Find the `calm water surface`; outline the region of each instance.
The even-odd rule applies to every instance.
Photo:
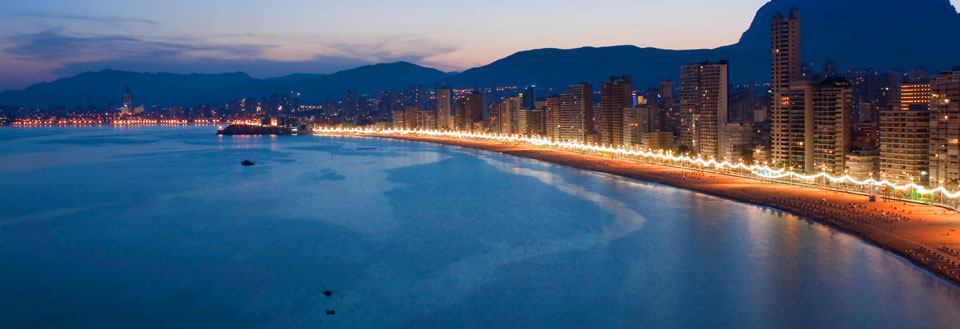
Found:
[[[485,328],[496,327],[539,328],[957,328],[960,324],[960,289],[895,256],[850,236],[778,211],[657,185],[491,153],[437,145],[386,140],[321,137],[216,137],[212,128],[0,128],[0,328]],[[255,167],[240,167],[243,158],[257,162]]]

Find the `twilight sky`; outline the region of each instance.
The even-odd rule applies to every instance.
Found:
[[[0,90],[14,88],[90,70],[107,68],[148,72],[205,73],[244,71],[260,78],[298,72],[326,73],[369,63],[405,60],[445,70],[457,70],[482,65],[520,50],[548,47],[567,48],[628,44],[674,49],[709,48],[734,43],[749,24],[754,12],[767,0],[513,0],[457,1],[445,0],[322,0],[318,1],[296,0],[251,1],[245,0],[38,0],[20,1],[13,0],[0,2]]]

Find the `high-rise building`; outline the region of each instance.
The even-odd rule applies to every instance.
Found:
[[[919,106],[915,105],[905,110],[889,110],[881,112],[879,128],[879,173],[874,173],[874,178],[883,178],[898,183],[906,183],[912,180],[917,183],[926,184],[927,176],[920,174],[929,170],[930,152],[929,133],[931,124],[930,113],[926,106]]]
[[[525,136],[530,134],[530,111],[531,109],[522,108],[522,107],[512,113],[513,117],[512,121],[514,125],[513,130],[515,134],[523,135]]]
[[[852,85],[842,78],[836,77],[830,77],[816,84],[813,89],[813,126],[814,130],[813,147],[813,164],[815,169],[840,175],[845,169],[846,154],[850,151],[851,139],[851,130],[850,115],[853,104],[852,95]]]
[[[515,121],[517,129],[515,133],[528,136],[543,136],[546,134],[545,121],[545,109],[541,107],[542,108],[522,108],[515,112]]]
[[[622,145],[624,142],[624,109],[632,107],[633,86],[631,76],[626,76],[611,77],[609,81],[604,83],[601,88],[601,95],[599,117],[599,132],[600,144],[613,145]]]
[[[408,130],[419,129],[433,129],[435,126],[435,117],[431,111],[421,111],[415,106],[411,105],[405,107],[404,110],[397,110],[392,112],[392,129],[404,129]]]
[[[483,120],[483,97],[481,93],[475,91],[457,99],[457,110],[456,114],[457,120],[457,128],[464,131],[470,131],[474,130],[474,124]]]
[[[566,141],[578,141],[583,142],[588,141],[588,137],[594,134],[593,123],[594,114],[592,100],[592,86],[587,83],[572,84],[568,87],[568,91],[560,96],[559,140]]]
[[[623,110],[623,146],[639,146],[643,145],[643,135],[649,133],[659,131],[658,120],[657,115],[658,111],[653,105],[647,104],[641,104],[634,107],[628,107]]]
[[[400,130],[405,129],[404,115],[404,111],[402,110],[394,110],[396,111],[392,111],[392,129]]]
[[[683,115],[681,133],[681,144],[689,148],[693,152],[705,158],[718,158],[720,154],[720,144],[723,139],[723,127],[727,124],[728,98],[728,64],[725,60],[717,63],[706,62],[702,63],[685,65],[681,68],[680,107]]]
[[[498,132],[502,134],[511,134],[519,132],[516,120],[518,112],[521,108],[522,100],[521,96],[509,96],[503,98],[501,102],[498,105],[497,118]]]
[[[436,128],[440,130],[450,130],[454,128],[454,117],[452,116],[453,98],[453,94],[451,88],[439,88],[436,92],[436,118],[437,124]]]
[[[791,109],[798,109],[790,105],[794,100],[786,98],[788,93],[792,93],[791,89],[794,82],[802,80],[800,37],[800,18],[798,9],[792,9],[786,18],[779,11],[771,20],[771,91],[772,95],[771,108],[771,157],[774,164],[785,167],[798,165],[797,152],[799,140],[797,136],[798,118],[802,118],[801,113],[792,113]]]
[[[782,92],[777,105],[780,109],[779,125],[776,132],[772,129],[774,148],[771,153],[771,160],[775,167],[791,168],[808,173],[814,172],[813,161],[813,145],[814,131],[813,120],[814,112],[813,107],[814,83],[806,81],[794,81],[789,89]]]
[[[545,134],[548,139],[555,141],[559,139],[560,133],[560,110],[561,98],[558,96],[547,97],[545,104]]]
[[[930,121],[930,136],[929,179],[931,185],[943,185],[954,187],[960,185],[960,69],[936,75],[931,82]]]

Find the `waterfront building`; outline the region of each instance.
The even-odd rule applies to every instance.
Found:
[[[502,99],[497,108],[498,112],[497,117],[498,132],[502,134],[512,134],[517,132],[517,126],[516,119],[517,113],[521,108],[522,97],[518,96],[509,96]]]
[[[560,96],[560,113],[558,133],[558,139],[562,141],[570,141],[589,142],[591,135],[595,134],[593,120],[594,114],[592,100],[592,86],[587,83],[572,84],[568,87],[568,91]]]
[[[693,153],[705,158],[717,158],[720,154],[720,142],[723,138],[723,128],[727,122],[728,110],[728,64],[725,60],[717,63],[707,62],[685,65],[681,69],[680,106],[683,117],[683,126],[681,130],[681,145],[688,147]]]
[[[612,77],[602,85],[598,125],[599,139],[600,144],[611,145],[620,145],[624,144],[624,108],[631,108],[632,102],[633,88],[631,76],[624,76]]]
[[[724,160],[732,162],[737,162],[746,159],[752,158],[751,154],[756,149],[755,140],[755,130],[752,122],[748,121],[744,122],[738,122],[726,123],[723,128],[724,132],[721,139],[720,144],[718,160]]]
[[[545,136],[552,141],[558,140],[560,135],[560,110],[561,98],[558,96],[553,96],[546,99],[544,108],[545,112]]]
[[[930,146],[929,167],[929,178],[931,184],[942,185],[953,187],[960,185],[960,69],[936,75],[931,82],[930,121],[929,142]]]
[[[529,135],[536,136],[546,136],[546,114],[544,106],[538,106],[537,107],[535,103],[535,108],[526,110],[527,111],[526,126],[526,130]]]
[[[879,132],[879,172],[887,179],[893,182],[900,183],[910,182],[912,177],[917,182],[925,185],[929,183],[927,175],[921,175],[929,170],[930,152],[930,130],[931,122],[929,107],[931,95],[929,83],[919,89],[917,84],[905,84],[901,86],[901,103],[899,109],[882,111],[880,115]]]
[[[513,133],[523,135],[525,136],[530,134],[530,109],[520,108],[512,112],[512,121],[514,124],[514,128]]]
[[[815,171],[813,166],[814,112],[814,84],[807,81],[794,81],[788,90],[782,92],[779,99],[782,104],[778,104],[780,115],[775,121],[779,121],[779,126],[775,129],[771,127],[772,135],[771,160],[775,167],[793,168],[809,174]]]
[[[786,167],[802,165],[803,161],[798,156],[803,148],[801,131],[799,127],[803,126],[804,113],[795,113],[800,108],[790,105],[797,100],[789,97],[788,93],[794,93],[794,83],[803,79],[801,66],[800,31],[800,14],[798,9],[792,9],[786,17],[781,13],[777,12],[771,20],[771,91],[772,95],[771,108],[771,160],[777,165]]]
[[[623,145],[628,146],[639,146],[643,145],[643,135],[652,132],[659,131],[657,116],[658,111],[652,106],[648,104],[643,104],[633,107],[623,109],[623,130],[624,138]]]
[[[816,84],[813,90],[813,123],[814,127],[813,150],[813,164],[815,169],[830,173],[839,174],[845,169],[845,156],[849,152],[851,143],[851,131],[850,116],[852,105],[852,86],[845,79],[837,77],[830,77]]]
[[[452,110],[453,104],[453,93],[451,89],[446,87],[437,89],[435,97],[436,105],[436,113],[435,115],[437,124],[435,129],[442,130],[449,130],[454,129],[454,119]]]
[[[482,122],[483,118],[483,97],[481,93],[475,91],[457,99],[457,111],[455,115],[457,119],[457,129],[467,131],[475,131],[475,123]]]
[[[405,129],[404,114],[405,112],[402,110],[394,110],[396,111],[392,111],[392,128],[398,130]]]
[[[642,129],[643,123],[642,115],[638,106],[633,108],[627,108],[623,110],[623,145],[628,147],[633,146],[638,146],[642,145]]]

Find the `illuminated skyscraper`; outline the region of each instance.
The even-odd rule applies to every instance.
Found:
[[[899,108],[881,111],[879,127],[879,174],[874,172],[874,177],[881,177],[897,183],[907,183],[911,181],[926,185],[929,177],[922,174],[927,172],[929,168],[930,148],[930,113],[929,108],[931,96],[930,83],[904,83],[899,86]]]
[[[720,144],[723,138],[723,129],[727,121],[728,101],[728,64],[725,60],[718,63],[703,63],[684,65],[681,69],[680,106],[682,115],[681,144],[690,148],[694,153],[706,158],[717,158],[720,154]]]
[[[545,103],[545,122],[546,120],[545,131],[546,137],[554,141],[558,140],[560,133],[560,110],[561,98],[558,96],[551,96],[553,97],[548,97]]]
[[[782,114],[787,116],[780,118],[783,125],[780,126],[779,145],[779,156],[772,159],[776,167],[790,168],[807,173],[814,173],[813,159],[814,119],[814,83],[806,81],[794,81],[788,90],[782,91],[778,106],[782,109]]]
[[[633,100],[631,99],[633,91],[632,80],[630,76],[620,76],[618,77],[612,77],[609,81],[604,83],[601,88],[601,95],[599,119],[599,135],[601,144],[612,145],[622,145],[624,142],[624,109],[632,107]]]
[[[516,121],[518,113],[517,112],[521,109],[522,99],[520,96],[507,96],[509,97],[504,97],[497,107],[497,113],[496,117],[497,121],[497,131],[502,134],[510,134],[517,133],[518,128]]]
[[[851,139],[851,125],[850,121],[852,105],[852,86],[845,79],[833,77],[820,82],[815,85],[813,91],[813,128],[814,132],[813,145],[813,153],[814,169],[836,174],[841,174],[845,168],[846,155],[850,151]]]
[[[594,135],[593,122],[592,85],[585,83],[574,84],[569,86],[568,92],[561,95],[560,100],[559,139],[563,141],[588,141],[588,136]]]
[[[457,107],[456,118],[458,129],[465,131],[474,131],[474,124],[483,120],[483,97],[481,93],[474,91],[462,97],[457,100]]]
[[[771,90],[772,94],[771,115],[771,157],[775,164],[787,166],[796,162],[794,158],[797,146],[796,129],[801,123],[794,121],[804,116],[798,113],[790,113],[790,100],[784,98],[789,91],[793,82],[802,80],[800,38],[800,17],[798,9],[792,9],[787,18],[778,12],[771,20]]]
[[[436,90],[436,113],[437,129],[444,130],[448,130],[453,129],[454,119],[452,115],[453,99],[452,89],[448,88],[441,88]]]

